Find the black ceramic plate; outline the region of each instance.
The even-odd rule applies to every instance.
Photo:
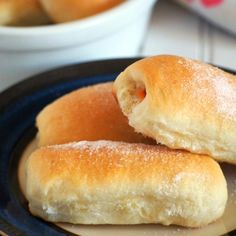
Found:
[[[78,88],[89,85],[113,80],[124,68],[138,59],[122,59],[101,61],[74,65],[58,69],[42,74],[35,76],[20,83],[1,93],[0,96],[0,236],[4,232],[9,235],[21,235],[38,236],[47,235],[58,236],[71,234],[51,224],[30,215],[27,209],[26,203],[20,191],[17,176],[18,163],[23,150],[29,142],[34,136],[36,132],[34,125],[35,118],[39,111],[47,104],[66,93]],[[236,231],[229,234],[236,235]]]

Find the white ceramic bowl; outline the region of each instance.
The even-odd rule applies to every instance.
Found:
[[[128,0],[123,3],[109,10],[97,15],[84,19],[68,23],[45,26],[24,28],[10,27],[0,27],[0,91],[21,80],[34,74],[60,66],[78,62],[100,59],[109,58],[136,56],[144,36],[148,21],[151,14],[151,10],[156,0]]]

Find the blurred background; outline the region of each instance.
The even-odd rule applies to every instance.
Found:
[[[161,54],[174,54],[204,61],[228,68],[236,69],[236,0],[230,0],[99,0],[0,0],[0,38],[0,91],[30,76],[58,67],[88,61],[105,59],[156,55]]]
[[[180,1],[187,3],[189,7],[192,7],[194,11],[190,11],[175,2],[178,1],[160,0],[155,5],[154,10],[141,52],[144,55],[150,55],[167,53],[181,55],[192,58],[201,60],[229,68],[236,69],[236,1],[223,1],[215,0],[205,1],[209,5],[203,4],[204,1],[197,0],[189,1]]]

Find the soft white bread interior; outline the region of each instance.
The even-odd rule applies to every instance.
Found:
[[[40,0],[0,0],[0,25],[22,26],[29,26],[46,24],[50,22],[49,18],[43,9],[39,1]]]
[[[49,221],[58,222],[66,222],[82,224],[127,224],[160,223],[165,225],[174,224],[190,227],[200,227],[216,220],[223,214],[227,199],[227,191],[226,182],[218,163],[209,157],[178,150],[171,150],[161,145],[129,144],[120,142],[104,141],[82,142],[43,147],[31,154],[26,165],[26,195],[29,202],[30,211],[35,215]]]
[[[38,129],[38,142],[39,146],[55,144],[59,144],[76,141],[87,140],[91,141],[103,139],[108,140],[132,142],[155,143],[155,141],[144,137],[144,136],[135,132],[133,128],[128,125],[127,117],[124,116],[112,93],[113,82],[110,82],[79,89],[61,97],[44,108],[37,117],[36,122]]]
[[[109,9],[119,4],[125,0],[39,0],[42,4],[45,10],[52,19],[57,23],[72,21],[86,17],[91,16]]]
[[[178,149],[186,149],[195,153],[207,154],[213,157],[217,160],[236,164],[236,76],[225,72],[213,66],[196,61],[177,56],[163,55],[143,59],[132,64],[123,72],[119,75],[114,84],[114,90],[120,106],[124,114],[128,117],[130,125],[134,127],[136,131],[153,138],[171,148]]]

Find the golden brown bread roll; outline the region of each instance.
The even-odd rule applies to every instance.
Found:
[[[133,128],[128,125],[128,120],[122,113],[112,93],[112,83],[105,83],[76,90],[60,98],[43,109],[37,117],[38,136],[39,146],[55,144],[60,144],[74,141],[87,140],[97,140],[102,139],[118,141],[135,142],[154,143],[154,141],[144,137],[144,136],[135,132]]]
[[[127,224],[160,223],[165,225],[174,224],[190,227],[200,227],[216,220],[223,214],[227,199],[227,191],[226,182],[218,163],[209,157],[178,150],[171,150],[163,146],[155,145],[135,144],[107,141],[82,142],[43,147],[37,150],[29,157],[26,167],[26,195],[29,202],[30,211],[35,215],[49,221],[58,222],[66,222],[82,224]]]
[[[196,61],[176,56],[157,56],[138,61],[131,65],[123,72],[119,75],[114,84],[114,90],[122,110],[129,120],[129,124],[137,131],[155,139],[159,142],[175,149],[186,149],[192,152],[197,153],[207,154],[213,157],[217,160],[236,164],[236,76],[232,75],[210,65]]]
[[[86,17],[91,16],[109,9],[119,4],[125,0],[70,0],[40,0],[46,11],[53,20],[57,23],[72,21]]]
[[[49,23],[49,19],[47,15],[42,8],[38,0],[0,0],[0,25],[22,26],[28,26],[39,25]]]

